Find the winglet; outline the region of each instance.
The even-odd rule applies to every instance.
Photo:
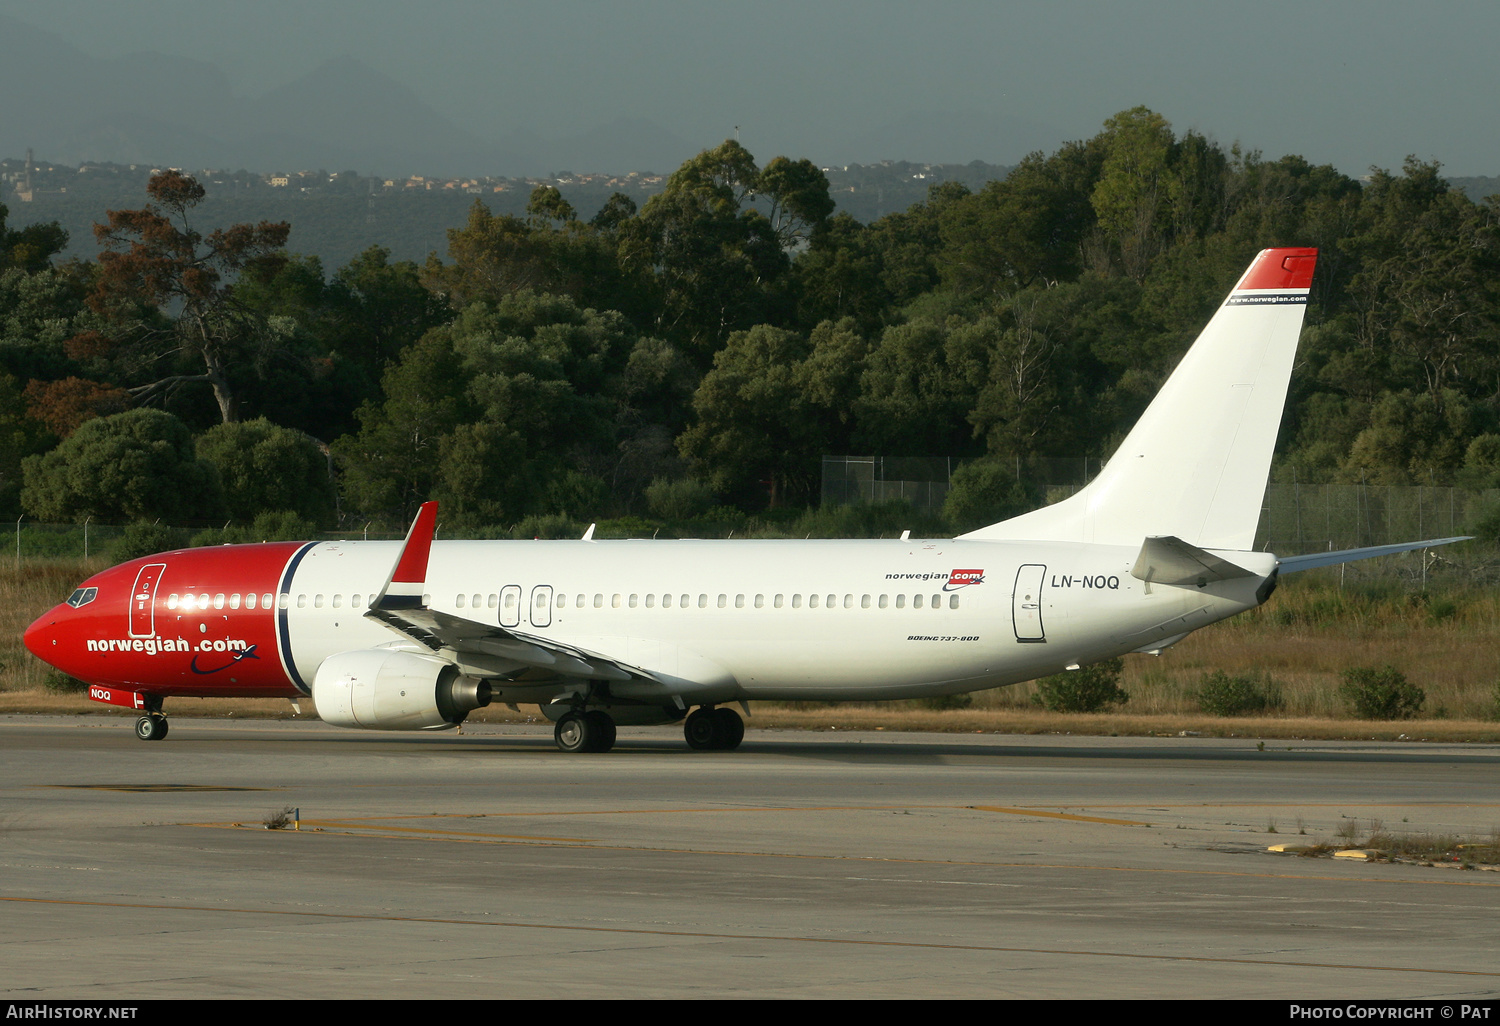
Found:
[[[371,604],[371,608],[383,609],[420,608],[425,587],[429,557],[435,529],[438,503],[430,500],[421,506],[406,538],[391,575],[383,589]]]

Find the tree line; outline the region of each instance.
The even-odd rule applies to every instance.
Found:
[[[0,206],[0,507],[52,521],[255,519],[330,527],[341,517],[401,523],[428,497],[443,501],[447,522],[479,530],[544,515],[688,518],[713,512],[804,507],[815,500],[822,453],[963,456],[946,516],[955,531],[1035,504],[1014,471],[1045,457],[1107,457],[1255,253],[1266,246],[1317,246],[1321,253],[1274,472],[1303,481],[1500,486],[1500,201],[1472,202],[1426,161],[1356,179],[1293,155],[1274,160],[1174,129],[1146,107],[1115,114],[1093,138],[1034,155],[979,189],[944,181],[909,209],[864,223],[836,210],[824,172],[807,160],[778,156],[762,164],[733,140],[686,161],[644,205],[618,193],[585,220],[554,187],[537,187],[523,214],[495,214],[480,200],[426,262],[398,261],[377,245],[330,273],[317,258],[287,253],[287,223],[198,225],[204,186],[178,171],[153,176],[142,208],[107,212],[94,229],[98,259],[59,261],[67,236],[55,224],[8,229]]]

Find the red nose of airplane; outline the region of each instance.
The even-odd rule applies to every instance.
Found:
[[[58,616],[56,607],[48,611],[34,621],[23,633],[23,644],[36,657],[54,666],[55,664],[58,635],[57,626]]]

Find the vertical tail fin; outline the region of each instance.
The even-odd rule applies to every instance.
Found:
[[[1252,547],[1316,259],[1316,249],[1286,248],[1261,251],[1100,474],[1084,489],[1063,502],[966,534],[964,538],[1072,541],[1140,546],[1144,537],[1170,535],[1204,548],[1247,550]]]

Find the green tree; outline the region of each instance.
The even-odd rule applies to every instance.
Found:
[[[305,521],[330,528],[335,519],[336,499],[327,456],[316,441],[304,434],[261,419],[218,425],[201,434],[196,443],[197,456],[215,468],[223,488],[226,513],[235,521],[247,524],[264,512],[291,513]]]
[[[1093,191],[1092,202],[1099,228],[1117,251],[1124,273],[1141,281],[1158,249],[1170,212],[1171,179],[1169,163],[1175,141],[1169,122],[1143,105],[1116,114],[1105,122],[1105,143],[1107,151],[1098,183]]]
[[[764,494],[773,509],[790,498],[805,499],[817,470],[821,444],[815,433],[808,430],[807,404],[798,369],[810,352],[807,339],[795,332],[759,324],[750,330],[733,333],[715,358],[713,367],[703,378],[693,398],[694,422],[678,439],[679,449],[710,481],[715,490],[753,500]],[[761,484],[767,485],[767,492],[758,492]]]
[[[211,465],[198,459],[191,434],[177,418],[159,410],[139,409],[89,421],[51,451],[25,459],[22,505],[29,514],[43,521],[80,522],[90,516],[103,521],[144,520],[177,523],[222,516],[225,505],[217,473]]]
[[[1035,508],[1041,504],[1038,498],[1016,478],[1014,461],[999,457],[988,457],[966,463],[953,473],[949,490],[943,505],[943,519],[955,533],[964,533],[1008,519]]]
[[[825,176],[811,162],[774,158],[762,173],[751,154],[731,139],[685,162],[669,179],[663,192],[653,197],[622,232],[620,255],[623,266],[651,281],[656,307],[655,332],[675,342],[705,365],[731,332],[778,318],[772,315],[790,304],[785,285],[791,263],[788,249],[817,233],[833,209]]]
[[[35,223],[19,229],[8,229],[6,223],[9,211],[5,204],[0,203],[0,269],[13,268],[29,273],[35,273],[49,266],[51,259],[66,248],[69,236],[58,222]]]

